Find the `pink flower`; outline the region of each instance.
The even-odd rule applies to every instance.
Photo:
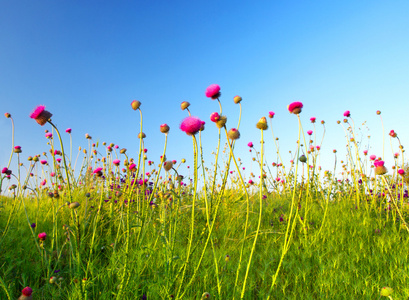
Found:
[[[371,155],[370,158],[370,160],[375,160],[376,159],[376,155]]]
[[[313,132],[312,130],[308,130],[307,133],[307,134],[311,136]]]
[[[70,134],[72,130],[71,128],[67,128],[65,132]]]
[[[99,177],[100,177],[104,174],[102,172],[103,168],[101,167],[97,168],[93,171],[93,175],[94,174]]]
[[[51,172],[50,175],[52,177],[56,176],[55,175],[55,172]]]
[[[115,159],[114,161],[113,159],[113,163],[115,166],[119,166],[120,162],[120,160],[119,159]]]
[[[320,146],[318,144],[316,147],[317,150],[320,150]]]
[[[30,118],[35,119],[37,123],[41,125],[41,126],[45,125],[48,120],[52,117],[52,114],[49,112],[45,110],[45,106],[39,105],[41,106],[37,106],[34,111],[30,114]]]
[[[405,174],[405,171],[403,169],[399,169],[398,172],[398,174],[403,175]]]
[[[32,292],[32,289],[28,286],[26,287],[22,290],[22,295],[26,296],[27,297],[31,296]]]
[[[253,143],[251,142],[249,142],[248,145],[248,147],[252,148],[253,147]]]
[[[213,122],[215,122],[219,120],[220,116],[217,112],[213,112],[210,116],[210,120]]]
[[[135,163],[131,163],[133,164],[129,165],[129,167],[128,167],[130,171],[136,171],[136,164]]]
[[[180,129],[186,133],[188,135],[195,135],[200,130],[202,126],[202,122],[199,118],[190,116],[188,117],[187,117],[182,121],[180,125]]]
[[[363,152],[365,156],[366,155],[368,154],[368,150],[364,150]]]
[[[220,95],[220,86],[216,84],[212,84],[208,86],[205,93],[206,97],[212,98],[213,100],[218,98]]]
[[[46,138],[51,138],[53,136],[51,132],[47,132],[45,135]]]
[[[350,117],[350,111],[348,110],[344,112],[343,116],[346,117]]]
[[[269,118],[273,118],[275,114],[273,111],[269,111]]]
[[[377,167],[384,166],[384,161],[374,161],[374,166]]]
[[[48,163],[47,162],[46,160],[41,160],[40,163],[44,165]]]
[[[295,114],[299,114],[301,111],[303,107],[303,104],[300,102],[294,102],[289,105],[288,104],[288,108],[289,112]]]
[[[61,162],[61,158],[57,158],[56,160],[57,162]]]
[[[397,134],[393,131],[395,130],[391,130],[389,134],[390,136],[395,138],[396,136],[397,138]]]
[[[39,239],[43,241],[46,239],[47,235],[44,231],[43,233],[39,233],[38,236]]]
[[[311,117],[310,119],[311,123],[315,123],[316,119],[315,117]]]
[[[8,168],[6,167],[4,167],[1,172],[2,174],[6,174],[8,170]]]

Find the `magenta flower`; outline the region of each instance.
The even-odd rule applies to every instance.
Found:
[[[248,145],[248,147],[252,148],[253,147],[253,143],[251,142],[249,142]]]
[[[395,133],[394,130],[391,130],[389,134],[390,136],[395,138],[396,137],[397,137],[396,131]]]
[[[71,128],[67,128],[65,132],[70,134],[72,130]]]
[[[370,160],[375,160],[376,159],[376,155],[371,155],[370,158]]]
[[[45,135],[46,138],[51,138],[53,136],[51,132],[47,132]]]
[[[134,163],[130,164],[128,168],[129,168],[130,171],[136,171],[136,165],[137,164]]]
[[[47,162],[46,160],[41,160],[40,163],[44,165],[48,163]]]
[[[22,146],[15,146],[13,150],[14,153],[21,153],[22,152],[21,147]]]
[[[350,111],[348,110],[344,112],[343,116],[346,117],[350,117]]]
[[[102,171],[104,169],[101,167],[97,168],[92,172],[95,174],[96,174]]]
[[[22,295],[24,295],[26,297],[30,297],[33,291],[32,292],[32,288],[31,288],[29,286],[25,287],[22,291]],[[23,299],[25,299],[24,297]]]
[[[41,125],[41,126],[45,125],[48,120],[52,117],[52,114],[49,112],[45,110],[45,106],[41,105],[39,106],[37,106],[34,111],[30,114],[30,118],[35,119],[37,123]]]
[[[275,114],[273,111],[269,111],[269,118],[273,118]]]
[[[398,172],[398,174],[403,175],[405,174],[405,171],[403,169],[399,169]]]
[[[310,119],[311,123],[315,123],[316,119],[315,117],[311,117]]]
[[[375,167],[384,166],[384,161],[374,161],[374,165]]]
[[[6,174],[8,170],[8,168],[6,167],[4,167],[1,172],[2,174]]]
[[[288,104],[288,108],[289,112],[295,114],[299,114],[301,111],[303,107],[303,104],[300,102],[294,102],[289,105]]]
[[[307,134],[311,136],[313,132],[312,130],[308,130],[307,133]]]
[[[210,116],[210,120],[213,122],[215,122],[219,120],[220,119],[220,115],[216,112],[213,112]]]
[[[220,86],[216,84],[212,84],[208,86],[205,93],[206,97],[212,98],[213,100],[219,98],[221,94],[220,93]]]
[[[180,125],[180,129],[186,133],[188,135],[195,135],[200,130],[202,126],[202,122],[199,118],[190,116],[188,117],[187,117],[182,121]]]
[[[317,150],[320,150],[321,148],[318,144],[316,147]]]
[[[44,231],[43,233],[39,233],[38,236],[39,239],[43,241],[46,239],[47,235]]]
[[[113,163],[115,166],[119,166],[120,162],[120,160],[119,159],[115,159],[114,161],[113,159]]]
[[[61,162],[61,158],[57,158],[56,160],[59,164]]]
[[[368,150],[364,150],[363,152],[365,156],[368,154]]]

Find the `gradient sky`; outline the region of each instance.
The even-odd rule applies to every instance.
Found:
[[[321,166],[332,170],[334,161],[332,149],[337,149],[339,160],[346,155],[344,130],[335,121],[343,119],[344,110],[350,110],[358,132],[363,138],[362,150],[368,147],[367,135],[371,135],[368,152],[382,157],[382,126],[376,110],[381,110],[385,128],[385,161],[393,163],[388,132],[394,128],[404,145],[408,144],[406,121],[409,95],[409,1],[101,1],[19,1],[1,0],[0,20],[0,112],[12,114],[16,126],[15,143],[23,148],[23,158],[48,151],[44,131],[49,125],[39,126],[28,116],[37,105],[44,104],[53,115],[52,120],[62,132],[71,126],[74,148],[88,146],[84,134],[89,133],[95,141],[114,143],[127,148],[130,155],[137,157],[140,114],[131,109],[130,104],[134,98],[142,102],[145,142],[149,159],[158,162],[163,149],[164,135],[159,132],[159,125],[166,122],[170,127],[167,157],[179,161],[185,157],[192,164],[192,141],[178,127],[186,112],[180,109],[181,101],[190,101],[192,114],[206,121],[206,129],[202,135],[207,167],[214,161],[211,154],[217,147],[217,129],[208,116],[219,109],[217,102],[206,98],[204,93],[207,86],[215,82],[221,86],[223,111],[228,116],[227,129],[237,126],[239,107],[232,102],[235,95],[242,96],[243,115],[240,129],[241,137],[235,149],[248,168],[251,164],[247,144],[250,140],[259,148],[260,132],[255,127],[256,122],[270,111],[277,113],[273,121],[274,134],[280,138],[281,153],[285,162],[290,160],[289,149],[294,151],[298,134],[298,119],[287,111],[287,105],[294,101],[304,102],[304,108],[300,116],[305,130],[313,129],[310,117],[317,117],[317,140],[321,140],[323,129],[318,121],[325,120],[326,134],[322,147]],[[11,121],[0,115],[0,167],[7,165],[11,147]],[[268,163],[276,158],[271,132],[265,134]],[[63,133],[67,148],[69,144],[68,134]],[[393,139],[393,148],[398,151],[397,141]]]

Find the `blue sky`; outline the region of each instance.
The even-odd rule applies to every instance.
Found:
[[[332,149],[338,149],[338,156],[343,157],[346,143],[342,127],[336,124],[345,110],[350,110],[357,127],[365,121],[369,129],[363,136],[371,135],[369,152],[382,156],[382,127],[375,110],[382,110],[386,133],[394,128],[403,143],[407,145],[406,128],[406,112],[408,108],[409,87],[409,2],[404,1],[115,1],[2,1],[0,17],[0,106],[2,113],[11,112],[16,124],[15,144],[23,147],[23,157],[48,151],[44,131],[49,125],[41,127],[28,117],[36,105],[44,104],[53,115],[53,121],[62,131],[71,126],[74,148],[88,146],[84,134],[89,133],[95,141],[112,142],[128,149],[130,155],[136,157],[138,148],[139,114],[131,109],[130,104],[133,99],[141,100],[144,119],[145,144],[149,159],[158,162],[163,148],[164,136],[159,131],[159,124],[167,123],[170,128],[167,158],[179,160],[186,157],[192,165],[191,139],[177,128],[187,113],[179,108],[182,101],[190,101],[192,113],[207,122],[203,135],[205,157],[208,167],[213,160],[211,153],[217,146],[217,129],[208,116],[219,109],[217,102],[205,98],[204,91],[209,84],[216,83],[221,86],[223,111],[228,117],[227,128],[236,127],[240,108],[232,102],[235,95],[241,95],[243,108],[241,136],[236,148],[237,154],[250,166],[247,144],[251,140],[258,148],[260,132],[255,127],[256,122],[270,111],[277,113],[273,123],[274,133],[279,137],[284,161],[290,161],[288,150],[294,150],[298,125],[296,117],[288,113],[287,105],[295,100],[305,103],[301,116],[305,130],[313,129],[308,118],[315,116],[318,121],[325,120],[327,130],[322,149],[321,164],[325,170],[333,167]],[[7,165],[11,144],[10,120],[0,117],[0,166]],[[269,163],[275,158],[271,134],[265,134]],[[386,161],[392,162],[389,139],[386,135]],[[317,126],[317,135],[321,137],[323,127]],[[66,147],[70,141],[64,132]]]

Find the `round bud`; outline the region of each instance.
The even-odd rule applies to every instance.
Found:
[[[139,109],[139,108],[141,104],[141,102],[136,100],[134,100],[131,102],[131,106],[133,110],[135,110]]]

